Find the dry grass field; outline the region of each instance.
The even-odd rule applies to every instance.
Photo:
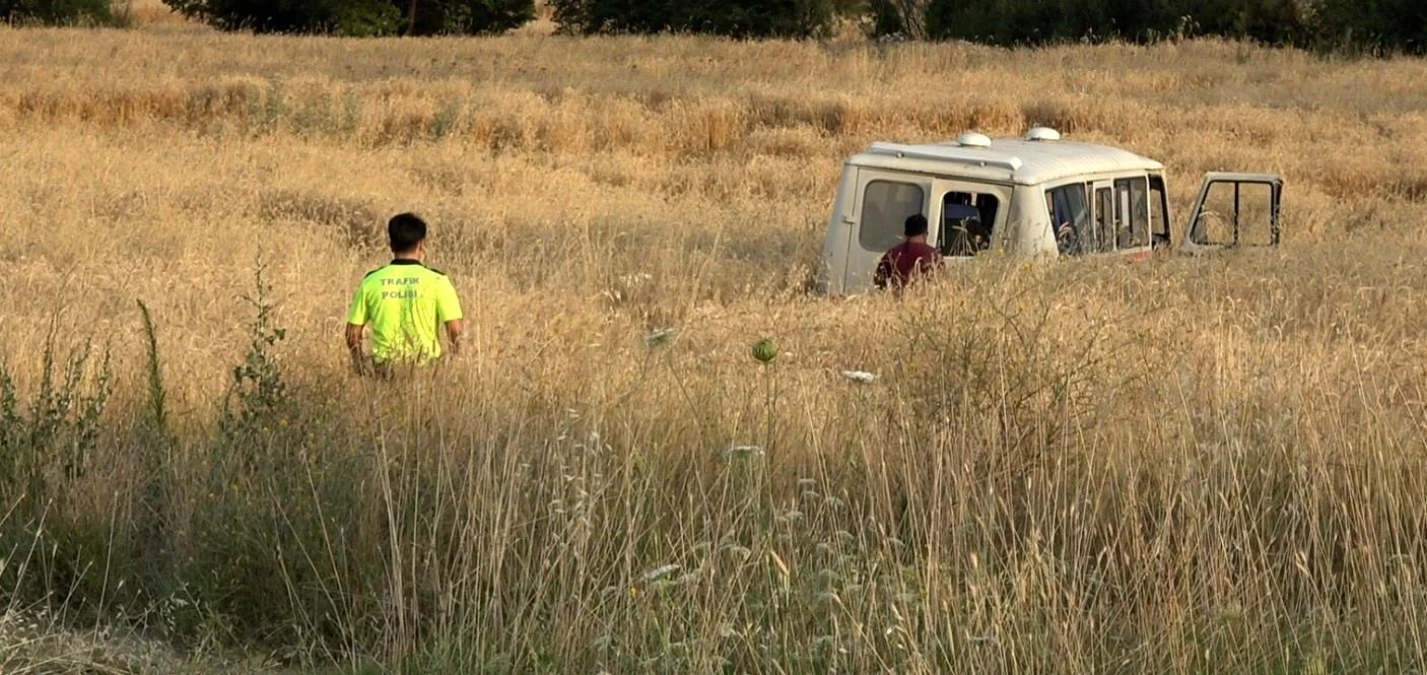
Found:
[[[0,30],[0,565],[0,673],[304,669],[338,672],[563,673],[1239,673],[1422,672],[1427,651],[1427,218],[1427,62],[1341,61],[1220,42],[1007,51],[960,45],[737,43],[695,38],[565,39],[535,29],[499,39],[350,40],[220,35],[147,13],[137,31]],[[1287,178],[1284,246],[1217,257],[1037,264],[982,259],[905,298],[822,299],[806,293],[842,157],[875,139],[929,141],[971,128],[1012,136],[1035,122],[1133,149],[1169,165],[1173,207],[1182,217],[1204,170],[1279,171]],[[384,262],[382,223],[397,210],[417,210],[433,223],[431,263],[452,275],[471,319],[469,351],[434,377],[376,385],[348,375],[341,339],[346,304],[362,273]],[[751,342],[767,334],[783,349],[766,368],[749,357]],[[260,265],[272,324],[253,328]],[[151,359],[138,300],[151,311],[159,350]],[[871,385],[840,378],[844,368],[879,374]],[[268,386],[234,391],[234,369]],[[676,337],[650,345],[645,336],[668,327]]]

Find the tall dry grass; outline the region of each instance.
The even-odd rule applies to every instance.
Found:
[[[132,32],[0,30],[0,361],[15,382],[9,469],[0,499],[4,617],[50,616],[57,627],[117,626],[212,656],[238,646],[280,663],[429,672],[1404,672],[1422,667],[1424,515],[1422,206],[1427,190],[1422,61],[1340,62],[1219,42],[1005,51],[952,45],[742,44],[692,38],[347,41],[222,35],[169,27]],[[1038,122],[1165,160],[1180,216],[1205,169],[1279,170],[1288,178],[1284,247],[1217,258],[1032,265],[985,259],[910,297],[822,300],[805,294],[841,158],[872,139],[938,140],[969,127],[1010,135]],[[339,339],[346,301],[363,271],[380,264],[383,217],[413,208],[433,222],[432,263],[453,275],[472,319],[470,351],[438,377],[378,386],[348,376]],[[0,668],[19,672],[90,653],[0,633]],[[274,324],[252,328],[255,262],[264,259]],[[71,379],[74,410],[59,410],[71,347],[89,340],[96,348]],[[98,400],[103,347],[114,358],[104,410],[86,423],[84,401]],[[764,368],[746,350],[761,335],[777,337],[782,354]],[[152,362],[137,299],[153,314],[158,350]],[[878,373],[868,386],[838,376],[844,368]],[[671,343],[645,343],[661,327],[678,330]]]

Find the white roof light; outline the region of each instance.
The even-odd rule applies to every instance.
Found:
[[[1027,133],[1026,139],[1032,141],[1053,141],[1060,140],[1061,136],[1059,132],[1052,128],[1041,126],[1031,128]]]
[[[957,140],[958,145],[965,147],[974,147],[985,148],[991,146],[991,139],[983,134],[975,132],[967,132],[960,135]]]

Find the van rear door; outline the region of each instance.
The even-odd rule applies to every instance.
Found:
[[[851,220],[846,245],[843,292],[849,294],[864,291],[873,287],[873,278],[877,264],[884,253],[904,241],[904,228],[907,217],[917,214],[927,214],[933,181],[930,177],[865,168],[859,169],[855,207],[850,215]]]

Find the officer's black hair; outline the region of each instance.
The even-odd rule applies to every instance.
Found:
[[[415,214],[407,212],[399,214],[391,218],[388,223],[388,231],[390,247],[393,252],[399,254],[413,252],[418,244],[426,238],[427,230],[427,225],[424,220]]]

